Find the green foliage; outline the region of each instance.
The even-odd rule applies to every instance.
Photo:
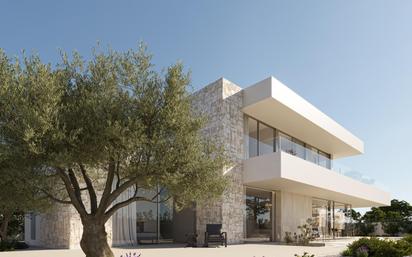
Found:
[[[404,201],[400,201],[396,199],[393,199],[390,206],[380,207],[373,207],[370,211],[366,212],[363,216],[358,212],[353,209],[344,214],[348,217],[350,217],[354,220],[354,225],[357,235],[366,236],[374,232],[376,223],[381,223],[385,233],[393,236],[398,235],[402,233],[412,233],[412,206],[408,202]]]
[[[412,232],[412,226],[411,222],[412,214],[412,206],[408,202],[404,201],[400,201],[396,199],[393,199],[390,206],[379,207],[377,208],[375,207],[373,208],[363,216],[362,220],[366,223],[378,222],[382,223],[383,228],[385,232],[390,235],[397,235],[402,232],[407,233]]]
[[[297,254],[293,255],[296,257],[315,257],[315,255],[313,254],[309,254],[308,252],[304,252],[303,255],[299,255]]]
[[[408,234],[406,235],[401,239],[405,242],[408,243],[412,246],[412,235],[410,234]]]
[[[285,232],[285,236],[284,239],[287,244],[291,244],[293,243],[301,245],[309,245],[310,241],[314,239],[312,228],[314,226],[315,222],[313,219],[309,218],[306,221],[306,223],[297,227],[300,231],[300,234],[294,233],[293,237],[291,232]]]
[[[375,231],[375,225],[368,222],[358,222],[360,223],[356,223],[355,226],[358,233],[358,235],[364,236],[368,236],[369,235]]]
[[[362,216],[361,213],[356,211],[357,210],[351,209],[347,209],[349,210],[345,210],[345,216],[348,217],[352,218],[353,221],[357,222],[361,221]]]
[[[391,236],[395,236],[399,234],[401,232],[402,228],[402,223],[399,221],[387,221],[382,223],[383,229],[385,233],[391,235]]]
[[[8,220],[8,225],[6,233],[7,234],[7,238],[16,239],[21,238],[23,234],[24,230],[24,213],[22,212],[17,212],[13,213],[9,221]],[[0,224],[0,228],[4,220],[4,215],[0,215]]]
[[[294,240],[292,236],[292,233],[290,232],[285,232],[285,236],[284,239],[287,244],[290,244],[294,242]]]
[[[371,211],[366,212],[363,217],[362,220],[368,223],[375,222],[383,222],[381,221],[385,220],[385,212],[380,208],[382,207],[373,207],[372,206]]]
[[[24,183],[25,180],[19,177],[15,170],[10,167],[4,160],[0,165],[0,171],[2,175],[0,178],[0,240],[13,239],[20,235],[23,231],[24,221],[24,212],[46,210],[49,206],[50,202],[39,194],[39,191],[31,184]]]
[[[362,238],[348,245],[347,249],[342,252],[342,256],[361,257],[361,256],[378,257],[403,257],[412,254],[412,247],[411,240],[412,242],[412,237],[409,236],[397,241],[388,240],[384,240],[377,238]]]
[[[298,238],[298,243],[305,245],[308,245],[310,241],[314,239],[312,229],[315,224],[315,222],[313,219],[309,218],[306,221],[306,223],[300,226],[298,226],[298,230],[299,228],[301,232]]]
[[[28,247],[28,245],[26,243],[12,240],[2,240],[4,241],[0,241],[0,252],[5,251],[10,251],[23,249],[27,249]]]
[[[132,187],[138,192],[138,188],[151,189],[159,186],[173,198],[179,207],[197,200],[214,198],[222,193],[227,182],[222,173],[222,169],[227,163],[220,144],[216,139],[202,137],[200,132],[206,120],[193,111],[189,92],[190,78],[180,63],[170,66],[163,75],[158,74],[151,63],[151,55],[147,54],[145,47],[141,46],[138,51],[131,50],[124,53],[95,50],[90,61],[85,61],[76,52],[71,59],[63,52],[61,63],[56,65],[44,64],[38,56],[25,57],[22,61],[9,59],[4,52],[0,51],[0,126],[0,160],[4,160],[14,175],[9,178],[15,183],[20,178],[26,186],[32,185],[44,195],[58,202],[73,204],[82,217],[90,214],[106,220],[119,208],[135,200],[152,200],[136,196],[130,201],[109,208],[119,194]],[[90,209],[84,206],[80,186],[84,186],[90,197]],[[96,196],[96,191],[104,192],[99,204]],[[116,191],[104,190],[112,187],[114,182]]]

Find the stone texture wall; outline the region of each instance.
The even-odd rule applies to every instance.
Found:
[[[38,231],[37,235],[38,237],[39,245],[42,246],[52,248],[70,248],[70,224],[71,214],[70,207],[68,206],[57,204],[55,210],[51,212],[37,216],[36,218],[39,223]]]
[[[30,218],[26,216],[25,233],[25,240],[30,245],[57,249],[61,248],[76,249],[80,248],[80,242],[83,230],[81,220],[79,215],[73,206],[68,205],[56,204],[54,208],[47,213],[43,213],[36,216],[37,227],[36,240],[31,240],[30,235]],[[112,222],[110,218],[106,225],[106,229],[109,245],[112,245]],[[85,206],[90,206],[86,192],[83,192],[82,196]]]
[[[239,243],[243,241],[244,235],[245,200],[242,173],[242,160],[244,156],[243,137],[243,114],[241,111],[243,98],[241,88],[229,81],[222,78],[212,83],[194,94],[195,99],[194,103],[195,107],[199,112],[208,117],[208,123],[203,131],[204,135],[218,140],[224,146],[230,160],[231,164],[222,171],[228,178],[230,182],[228,188],[219,199],[213,201],[198,203],[196,209],[196,228],[200,242],[204,242],[204,232],[208,223],[221,223],[223,231],[227,231],[229,243]]]

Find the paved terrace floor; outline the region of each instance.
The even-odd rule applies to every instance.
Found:
[[[314,246],[308,247],[298,246],[280,245],[272,243],[245,244],[235,245],[230,245],[226,248],[222,247],[198,248],[186,248],[176,245],[163,245],[145,246],[137,248],[113,248],[116,257],[125,256],[128,252],[141,254],[140,257],[294,257],[294,254],[303,254],[305,251],[315,255],[317,257],[332,256],[336,256],[344,249],[346,245],[355,239],[338,239],[340,240],[326,241],[324,247]],[[5,252],[0,252],[0,257],[84,257],[83,253],[80,249],[64,250],[48,250],[40,249],[32,250],[28,249],[23,251]]]

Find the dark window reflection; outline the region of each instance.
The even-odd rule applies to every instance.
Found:
[[[247,222],[246,226],[248,238],[271,238],[272,226],[272,193],[270,192],[262,191],[254,189],[246,188],[246,206]]]

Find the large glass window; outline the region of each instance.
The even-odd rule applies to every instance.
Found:
[[[250,117],[245,117],[245,146],[246,158],[250,158],[267,154],[280,150],[319,165],[326,168],[331,169],[331,155],[323,152],[318,149],[307,144],[298,139],[281,132]]]
[[[150,190],[140,189],[138,195],[149,199],[153,199],[153,202],[139,201],[136,204],[136,225],[137,239],[139,242],[144,241],[155,241],[157,242],[167,240],[171,240],[173,237],[173,199],[167,199],[168,195],[166,191],[162,190],[158,196],[156,190]]]
[[[258,127],[259,129],[259,147],[258,145],[259,151],[259,155],[265,155],[263,154],[273,153],[275,150],[275,131],[273,128],[269,127],[262,123],[259,123]]]
[[[346,223],[345,206],[344,204],[336,202],[334,202],[333,211],[334,211],[333,215],[333,233],[334,237],[341,237],[345,235],[345,227]]]
[[[292,148],[293,146],[294,151],[299,158],[305,159],[305,144],[301,141],[297,139],[293,138],[292,142],[293,142]]]
[[[163,191],[162,191],[159,197],[160,201],[159,205],[159,209],[160,235],[160,239],[165,240],[174,238],[173,237],[173,200],[167,198],[168,196],[167,192]]]
[[[258,155],[258,122],[255,120],[251,118],[248,118],[247,125],[247,130],[248,156],[249,158],[254,157]]]
[[[289,136],[281,132],[279,132],[280,146],[281,151],[288,153],[292,155],[296,155],[296,153],[293,147],[292,137]]]
[[[36,215],[35,213],[31,213],[30,216],[30,239],[32,240],[36,240],[36,232],[37,234],[36,230],[37,224],[36,219]]]
[[[157,203],[142,201],[138,201],[136,204],[136,226],[137,238],[138,242],[145,240],[157,240],[158,222],[157,215],[158,211],[158,207]],[[157,195],[156,190],[149,190],[139,189],[139,196],[151,199]]]
[[[319,150],[319,163],[318,163],[319,165],[329,169],[331,168],[331,164],[330,155],[326,153]]]
[[[247,238],[261,238],[270,239],[272,234],[272,192],[263,191],[255,189],[247,188],[246,191],[246,213],[247,217],[246,230]]]
[[[350,206],[348,205],[337,202],[318,199],[312,199],[312,217],[314,224],[312,230],[315,237],[323,239],[328,238],[333,238],[345,236],[352,236],[352,230],[350,214]]]
[[[312,202],[312,213],[313,225],[312,229],[314,237],[317,238],[323,239],[329,234],[328,225],[328,214],[327,216],[328,210],[328,201],[324,200],[317,199],[313,199]]]
[[[314,163],[317,164],[319,163],[319,159],[318,150],[315,148],[307,145],[306,148],[306,160]]]

